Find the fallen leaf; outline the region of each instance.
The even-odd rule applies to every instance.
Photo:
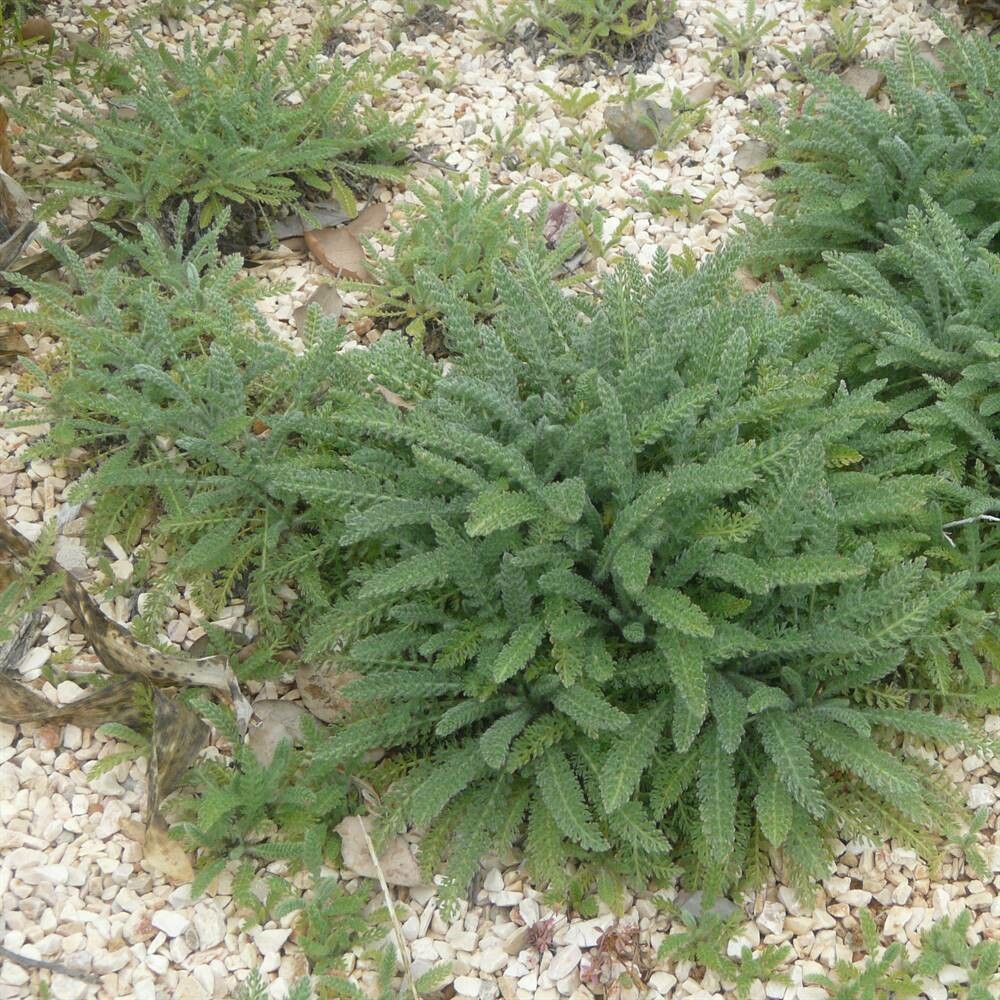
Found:
[[[359,215],[344,227],[347,231],[355,235],[383,228],[388,216],[388,209],[385,204],[378,202],[372,202]]]
[[[413,404],[407,401],[401,396],[380,384],[375,387],[381,394],[386,401],[400,409],[405,410],[411,410],[414,408]]]
[[[31,351],[20,330],[24,328],[24,324],[11,324],[5,328],[0,326],[0,364],[9,365],[18,356],[28,355]]]
[[[19,257],[22,251],[32,238],[37,227],[30,202],[20,185],[4,170],[0,168],[0,270],[6,269]]]
[[[543,228],[543,237],[549,249],[554,249],[566,233],[567,229],[577,221],[577,215],[573,208],[567,203],[559,202],[554,204],[549,208]]]
[[[173,881],[181,883],[190,882],[194,876],[193,867],[181,844],[169,837],[165,823],[162,819],[150,823],[146,831],[143,849],[143,858],[154,871]]]
[[[342,314],[343,302],[336,289],[333,285],[324,283],[318,286],[306,302],[296,308],[293,313],[293,319],[299,336],[303,335],[309,307],[315,304],[319,307],[324,316],[331,317],[335,320]]]
[[[14,168],[13,160],[9,140],[7,136],[7,130],[9,123],[9,118],[4,108],[0,105],[0,170],[12,175]]]
[[[46,44],[53,40],[55,33],[53,26],[45,17],[33,16],[25,19],[19,30],[20,38],[24,41],[36,40],[42,43]]]
[[[358,673],[338,671],[335,665],[327,663],[318,665],[304,665],[297,670],[295,680],[303,705],[320,721],[330,723],[343,720],[351,704],[341,691],[348,682],[358,677]]]
[[[371,282],[371,276],[365,266],[365,256],[363,248],[355,235],[345,229],[327,228],[327,229],[307,231],[304,235],[305,242],[313,258],[335,276],[362,282]]]
[[[344,819],[335,829],[342,841],[341,851],[344,867],[356,874],[368,878],[378,878],[378,872],[372,860],[361,827],[362,822],[365,830],[371,831],[372,821],[369,817],[350,816]],[[408,842],[400,836],[394,836],[379,854],[379,865],[387,885],[412,887],[426,884]]]
[[[258,725],[251,727],[247,740],[247,744],[262,766],[268,766],[271,762],[278,745],[283,738],[294,744],[299,742],[302,736],[301,725],[303,718],[309,714],[300,703],[282,700],[262,699],[253,705],[254,714],[260,721]]]

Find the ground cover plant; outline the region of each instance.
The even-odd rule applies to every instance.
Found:
[[[417,278],[422,271],[445,283],[471,308],[477,320],[487,321],[496,309],[495,271],[498,264],[513,262],[519,248],[531,243],[544,248],[546,212],[542,206],[541,222],[519,214],[516,206],[525,189],[519,186],[498,192],[490,188],[485,172],[475,184],[432,178],[414,188],[416,202],[406,207],[405,216],[395,224],[392,255],[382,256],[369,244],[369,268],[375,283],[360,286],[369,292],[373,301],[366,310],[389,328],[401,329],[417,343],[435,351],[442,349],[442,306],[436,293],[436,285]],[[577,225],[568,226],[551,240],[550,273],[554,276],[563,261],[581,245]]]
[[[994,223],[1000,214],[1000,50],[977,34],[959,35],[941,21],[952,43],[941,52],[942,71],[921,55],[911,39],[900,42],[896,59],[877,64],[886,76],[885,90],[891,105],[885,109],[860,95],[835,77],[807,74],[816,91],[783,122],[767,117],[760,124],[760,134],[772,143],[778,174],[770,184],[777,196],[775,225],[748,223],[754,238],[749,264],[758,273],[769,272],[783,264],[810,269],[820,266],[824,250],[874,250],[891,239],[892,227],[904,219],[910,205],[920,205],[923,194],[934,199],[970,237]]]
[[[1000,549],[1000,393],[1000,257],[987,248],[997,225],[970,239],[948,212],[925,197],[922,208],[911,207],[905,219],[887,233],[888,243],[876,253],[826,253],[823,287],[785,275],[802,308],[812,312],[823,344],[838,353],[840,370],[850,386],[879,385],[879,398],[888,403],[892,446],[883,447],[873,440],[862,445],[869,466],[936,473],[939,501],[949,522],[944,557],[958,559],[963,553],[979,587],[983,608],[995,611],[1000,593],[997,560]]]
[[[169,243],[150,225],[141,225],[138,239],[128,240],[107,231],[115,246],[108,262],[92,270],[69,251],[55,250],[77,287],[45,282],[24,282],[40,308],[26,315],[34,332],[55,336],[60,350],[44,369],[30,365],[32,376],[50,397],[39,403],[52,421],[51,435],[37,446],[36,455],[67,459],[87,475],[75,486],[74,500],[95,502],[88,519],[88,539],[94,548],[110,533],[131,549],[142,538],[146,543],[137,561],[134,585],[143,579],[153,587],[145,629],[154,636],[174,588],[183,583],[205,610],[219,609],[235,595],[247,598],[264,631],[258,653],[243,668],[250,675],[295,628],[295,618],[313,606],[311,585],[332,546],[279,487],[289,448],[329,465],[333,452],[329,443],[318,444],[315,453],[296,436],[296,416],[330,394],[328,380],[341,339],[315,314],[307,325],[308,350],[298,357],[274,341],[253,305],[260,286],[239,277],[240,255],[221,256],[216,243],[227,222],[224,215],[189,249],[180,237]],[[297,611],[279,614],[274,590],[291,578],[302,592]],[[148,558],[158,545],[170,555],[166,568],[154,567]],[[185,233],[187,209],[183,206],[172,228]]]
[[[401,178],[410,125],[393,121],[365,100],[383,74],[394,72],[393,66],[376,69],[362,57],[347,66],[336,60],[316,61],[316,47],[292,56],[282,38],[265,54],[259,34],[247,29],[230,45],[225,38],[213,45],[189,37],[178,57],[135,36],[121,105],[105,113],[83,89],[76,91],[85,114],[59,113],[52,124],[36,121],[42,142],[73,150],[96,170],[93,180],[54,179],[57,194],[47,205],[52,212],[76,197],[98,198],[104,204],[103,217],[158,222],[171,218],[184,200],[197,206],[188,221],[196,234],[229,209],[229,237],[240,247],[266,236],[266,221],[278,212],[301,207],[306,200],[333,197],[350,216],[355,208],[355,192],[374,181]]]
[[[610,62],[627,47],[642,42],[673,14],[673,3],[668,0],[516,0],[508,5],[507,18],[513,17],[510,7],[514,7],[519,17],[528,17],[550,41],[559,56],[578,59],[595,53]]]
[[[345,762],[374,747],[397,748],[388,799],[395,822],[425,829],[424,858],[431,870],[442,864],[460,893],[484,851],[513,842],[527,816],[526,859],[538,878],[559,881],[567,857],[643,882],[672,874],[678,857],[689,880],[719,891],[754,870],[767,845],[782,847],[800,886],[828,863],[824,841],[841,821],[879,824],[905,835],[956,813],[937,783],[923,780],[922,766],[883,749],[878,733],[895,730],[931,739],[969,739],[964,724],[921,712],[870,707],[864,696],[911,658],[920,640],[948,632],[952,614],[970,603],[967,575],[933,571],[914,544],[901,555],[899,538],[928,501],[934,477],[840,468],[842,454],[886,412],[870,388],[846,392],[821,352],[795,362],[791,329],[758,297],[733,301],[725,255],[686,279],[673,274],[662,255],[648,283],[631,263],[615,273],[594,313],[553,286],[541,261],[529,255],[496,276],[501,305],[492,326],[480,326],[442,283],[455,369],[397,411],[341,411],[320,416],[360,437],[343,473],[293,473],[291,486],[317,502],[348,497],[341,543],[377,545],[380,555],[353,568],[353,585],[314,631],[305,652],[362,675],[345,689],[361,716],[335,733],[325,752]],[[398,349],[385,337],[370,353]]]

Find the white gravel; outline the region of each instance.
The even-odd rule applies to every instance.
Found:
[[[231,872],[222,876],[205,898],[191,902],[187,887],[176,888],[145,870],[135,835],[145,795],[145,763],[123,763],[93,782],[87,774],[92,762],[120,749],[114,742],[74,727],[0,725],[0,944],[29,956],[56,961],[101,975],[99,989],[57,974],[49,983],[55,1000],[134,1000],[226,998],[253,969],[262,971],[276,1000],[307,967],[291,933],[292,917],[245,933],[231,897]],[[601,124],[607,97],[622,89],[622,80],[600,75],[584,83],[602,97],[579,122],[561,119],[538,84],[560,87],[561,66],[540,67],[520,49],[507,54],[489,46],[467,24],[474,2],[457,2],[458,27],[447,36],[402,37],[397,50],[421,60],[438,59],[437,75],[455,72],[451,90],[425,89],[414,73],[403,74],[390,91],[393,111],[420,111],[416,144],[439,147],[434,155],[473,175],[485,167],[500,186],[534,181],[553,197],[583,191],[609,216],[609,227],[628,220],[619,248],[648,263],[655,249],[710,251],[724,238],[738,211],[766,215],[769,206],[755,178],[741,176],[732,163],[744,140],[748,99],[717,90],[704,126],[665,154],[636,156],[604,140]],[[991,870],[988,882],[969,873],[959,852],[951,850],[934,873],[911,853],[892,845],[836,844],[836,865],[810,905],[800,905],[786,886],[771,883],[746,901],[745,922],[728,949],[735,957],[743,946],[790,943],[794,954],[784,970],[792,984],[755,984],[753,999],[820,1000],[825,992],[802,984],[805,977],[863,957],[856,944],[859,911],[868,909],[880,926],[883,945],[897,939],[913,948],[933,921],[971,909],[974,937],[1000,940],[1000,762],[945,751],[939,759],[947,774],[965,788],[970,808],[985,806],[989,820],[978,838]],[[600,935],[617,921],[607,911],[588,921],[550,910],[510,856],[486,861],[480,890],[451,923],[443,920],[433,888],[397,889],[403,930],[416,973],[446,959],[454,964],[450,988],[460,997],[513,1000],[588,1000],[586,979]],[[24,450],[47,428],[0,429],[0,513],[33,536],[64,498],[69,476],[58,463],[26,462]],[[491,161],[487,138],[494,126],[509,131],[516,109],[528,101],[540,107],[524,134],[527,142],[566,137],[573,127],[593,128],[603,161],[601,183],[533,163],[513,171]],[[637,82],[663,84],[662,102],[676,86],[687,92],[708,80],[708,59],[717,49],[709,3],[678,0],[678,14],[688,29]],[[53,701],[68,702],[80,693],[78,685],[40,683],[41,668],[54,657],[67,672],[95,670],[96,659],[81,649],[69,608],[58,599],[47,606],[43,643],[25,659],[20,674]],[[885,54],[904,32],[933,43],[939,34],[928,15],[932,4],[909,0],[857,0],[851,8],[873,23],[868,55]],[[303,256],[282,250],[255,273],[292,285],[263,304],[276,334],[296,345],[292,311],[313,292],[321,273]],[[697,223],[651,216],[628,206],[642,182],[700,197],[718,187],[716,200]],[[649,973],[645,997],[731,997],[711,972],[668,961]],[[759,8],[780,22],[766,42],[796,49],[819,38],[825,18],[796,0],[770,0]],[[392,55],[388,26],[399,8],[383,0],[375,0],[347,27],[353,38],[343,51]],[[301,39],[314,25],[319,3],[270,2],[257,18],[272,34]],[[644,953],[651,955],[672,927],[645,893],[631,898],[617,926],[637,925]],[[177,43],[160,22],[143,13],[153,5],[109,2],[111,45],[122,46],[132,19],[148,40]],[[186,648],[204,633],[204,616],[180,593],[165,635]],[[81,545],[82,520],[68,525],[59,558],[79,579],[92,579],[96,562]],[[38,996],[40,975],[7,961],[0,964],[0,1000]],[[244,17],[236,7],[191,3],[191,23],[207,37]],[[788,89],[776,60],[761,59],[765,74],[748,98],[780,96]],[[47,13],[61,31],[83,31],[79,4],[50,3]],[[526,948],[526,926],[555,917],[551,951]],[[0,415],[11,410],[20,371],[0,371]],[[947,966],[925,989],[931,1000],[943,1000],[960,972]],[[122,580],[131,575],[130,555],[109,538],[104,552]],[[348,964],[364,989],[375,983],[370,961],[355,955]],[[102,605],[108,614],[126,621],[127,603],[121,597]],[[243,623],[243,606],[234,604],[219,620],[228,627]],[[37,360],[54,347],[46,339],[30,343]],[[743,3],[727,0],[718,6],[738,18]],[[254,693],[271,699],[281,692],[268,683]],[[1000,734],[1000,716],[989,716],[986,729]],[[71,214],[85,219],[91,209],[77,204]],[[948,16],[954,3],[932,5]],[[406,193],[385,194],[400,203]]]

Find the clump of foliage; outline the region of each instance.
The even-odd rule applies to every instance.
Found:
[[[884,109],[866,100],[835,77],[811,77],[816,88],[799,113],[782,123],[773,115],[761,123],[758,131],[771,142],[779,175],[770,183],[777,197],[775,224],[749,223],[754,240],[748,264],[760,274],[784,264],[806,269],[819,265],[824,250],[874,250],[891,239],[892,229],[926,193],[944,208],[967,235],[975,236],[1000,217],[1000,50],[978,34],[959,35],[941,20],[952,41],[943,73],[920,55],[913,41],[901,41],[896,60],[881,64],[891,108]]]
[[[47,210],[54,211],[74,197],[95,197],[105,202],[104,218],[158,221],[173,215],[183,200],[197,205],[197,227],[210,226],[226,208],[231,210],[231,233],[244,245],[258,235],[260,224],[280,210],[299,207],[308,198],[334,197],[349,214],[355,208],[354,192],[372,181],[402,177],[409,123],[398,124],[364,100],[377,83],[380,74],[363,57],[346,66],[336,60],[318,61],[316,45],[293,58],[287,53],[288,38],[279,39],[269,54],[263,54],[259,35],[247,29],[231,46],[225,37],[213,45],[189,36],[179,57],[135,38],[128,65],[127,110],[113,104],[108,116],[82,89],[77,94],[85,114],[62,113],[44,140],[78,152],[96,167],[97,177],[89,181],[61,180]]]
[[[134,241],[105,230],[114,243],[110,260],[92,270],[71,252],[52,247],[74,286],[17,279],[32,294],[39,310],[23,315],[34,331],[57,338],[60,359],[44,370],[28,365],[49,398],[36,400],[53,428],[34,453],[81,463],[91,472],[74,486],[73,500],[93,500],[87,536],[95,547],[109,533],[131,549],[143,537],[145,557],[136,564],[139,579],[152,568],[148,556],[160,545],[171,559],[155,581],[149,616],[168,605],[172,586],[187,583],[201,608],[219,610],[236,590],[246,596],[266,635],[259,652],[244,668],[250,673],[266,664],[267,654],[294,626],[324,589],[318,576],[330,552],[323,530],[314,533],[296,499],[284,493],[282,470],[291,442],[299,443],[300,462],[315,460],[328,466],[335,448],[328,442],[306,449],[296,431],[296,416],[326,397],[340,337],[316,316],[307,328],[308,350],[298,357],[278,344],[253,306],[257,286],[238,276],[240,256],[220,257],[216,242],[227,221],[224,216],[187,250],[179,237],[171,244],[145,223]],[[274,590],[290,579],[302,594],[295,611],[279,614]],[[182,208],[172,228],[186,231],[186,208]]]
[[[745,918],[742,913],[737,912],[725,918],[708,910],[699,920],[689,913],[679,914],[685,930],[665,936],[657,952],[658,958],[676,962],[687,961],[703,966],[718,975],[724,983],[732,983],[738,998],[746,1000],[754,983],[773,981],[786,982],[788,978],[777,970],[788,960],[791,950],[788,946],[776,947],[766,944],[756,957],[747,945],[742,946],[739,962],[727,955],[728,942],[737,933]]]
[[[920,712],[870,706],[865,698],[911,658],[917,643],[945,631],[954,610],[969,603],[967,575],[934,572],[920,555],[923,536],[912,530],[935,479],[898,470],[843,468],[843,455],[888,412],[871,386],[848,392],[822,352],[798,354],[799,320],[778,318],[761,296],[731,299],[732,262],[723,254],[689,278],[674,273],[661,254],[648,281],[628,262],[607,281],[599,308],[560,292],[537,253],[496,276],[500,307],[491,326],[481,326],[445,283],[437,283],[456,366],[391,411],[376,403],[316,417],[359,436],[343,472],[293,472],[291,486],[314,500],[348,497],[341,544],[372,545],[378,553],[352,569],[352,585],[312,633],[307,656],[333,655],[362,676],[348,687],[359,716],[335,733],[323,753],[344,762],[374,747],[408,749],[388,796],[390,818],[425,829],[424,858],[430,869],[444,863],[453,891],[460,892],[482,854],[515,840],[527,816],[526,860],[539,877],[558,881],[568,859],[644,882],[671,874],[677,855],[691,882],[719,890],[754,868],[769,846],[785,850],[787,870],[805,879],[829,863],[825,840],[843,819],[849,826],[875,823],[906,838],[930,823],[946,828],[954,808],[916,762],[885,749],[885,732],[958,742],[970,736],[962,723]],[[371,350],[369,365],[400,345],[388,336]]]
[[[673,12],[673,0],[516,0],[508,6],[507,17],[513,17],[510,6],[515,7],[519,18],[529,17],[542,33],[550,39],[559,56],[577,59],[596,53],[610,63],[626,47],[636,44],[652,34]]]
[[[894,941],[879,955],[879,935],[870,913],[864,909],[860,914],[862,942],[869,957],[861,968],[844,961],[837,964],[832,977],[824,975],[810,976],[808,981],[825,989],[832,1000],[852,1000],[871,997],[915,997],[924,995],[923,980],[929,978],[933,980],[945,965],[955,965],[967,971],[968,978],[957,995],[967,1000],[991,1000],[1000,982],[1000,942],[982,941],[974,945],[968,943],[967,934],[972,921],[972,912],[967,910],[955,919],[945,918],[922,934],[920,952],[915,958],[910,958],[903,944]]]
[[[468,303],[478,321],[486,321],[496,309],[495,270],[498,264],[511,264],[521,246],[542,243],[541,225],[517,212],[517,204],[525,188],[517,187],[499,191],[490,188],[488,176],[484,172],[476,184],[458,184],[443,179],[431,178],[413,190],[418,201],[408,207],[404,219],[397,225],[392,255],[383,256],[373,251],[369,254],[375,284],[365,286],[373,298],[369,312],[390,328],[401,329],[418,344],[440,342],[442,307],[435,284],[419,278],[423,271],[449,286],[456,296]],[[556,247],[550,255],[551,274],[569,254],[566,247]],[[575,230],[567,235],[573,241]]]
[[[173,809],[180,818],[171,832],[197,853],[198,871],[192,887],[192,895],[199,896],[232,861],[242,862],[237,882],[249,882],[259,868],[273,861],[288,861],[294,870],[304,870],[319,878],[321,868],[335,849],[337,838],[332,829],[357,805],[348,774],[322,760],[321,754],[327,734],[308,714],[301,721],[300,749],[293,748],[287,739],[280,741],[270,761],[264,764],[240,736],[231,713],[199,697],[194,704],[232,748],[232,757],[224,762],[205,759],[191,771],[192,794],[174,799]],[[272,898],[290,895],[295,891],[281,879],[282,885],[271,889]],[[251,912],[259,910],[261,902],[250,894]]]
[[[823,286],[807,285],[789,274],[786,280],[804,308],[813,314],[819,339],[839,356],[841,372],[850,386],[877,385],[889,409],[891,435],[859,444],[870,467],[936,473],[939,501],[950,519],[944,530],[959,539],[981,593],[983,608],[996,610],[1000,586],[996,560],[1000,553],[1000,324],[1000,256],[987,250],[997,223],[975,238],[967,237],[949,213],[925,197],[921,208],[911,206],[904,221],[887,233],[889,242],[876,253],[826,253]],[[955,545],[941,553],[946,560],[959,557]],[[943,664],[950,658],[934,657]]]

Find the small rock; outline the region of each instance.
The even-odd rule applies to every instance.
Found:
[[[52,977],[50,983],[50,991],[54,1000],[82,1000],[91,988],[85,981],[69,977],[56,972]]]
[[[865,99],[871,99],[880,91],[885,82],[885,75],[873,67],[865,66],[850,66],[840,76],[841,82],[852,89]]]
[[[504,883],[502,873],[497,868],[492,868],[487,873],[484,879],[483,885],[487,892],[498,892],[504,890]]]
[[[766,902],[761,913],[755,922],[762,928],[772,934],[781,934],[784,928],[786,913],[784,906],[776,902]]]
[[[505,949],[498,947],[494,947],[482,951],[479,956],[479,967],[481,971],[488,974],[497,972],[507,964],[509,957]]]
[[[252,932],[251,936],[259,951],[263,954],[279,953],[291,934],[291,928],[271,929],[266,930],[258,928]]]
[[[665,997],[670,996],[677,983],[676,977],[670,973],[663,971],[659,971],[654,973],[649,977],[648,982],[649,986],[659,992]]]
[[[509,908],[514,906],[521,902],[524,893],[507,890],[488,894],[489,898],[492,903],[498,907]]]
[[[604,123],[617,143],[634,152],[640,152],[654,146],[658,140],[659,131],[673,120],[673,111],[648,99],[609,105],[604,111]]]
[[[371,830],[372,819],[351,816],[344,819],[335,829],[342,839],[342,854],[344,866],[355,874],[368,878],[378,878],[378,873],[372,860],[365,838],[360,829],[360,822],[364,822],[366,830]],[[412,887],[421,885],[424,881],[408,842],[400,836],[392,838],[378,859],[388,885]]]
[[[224,940],[226,932],[226,919],[213,903],[206,906],[201,906],[196,909],[193,916],[193,924],[198,935],[199,945],[199,950],[207,950],[219,944]]]
[[[26,984],[30,981],[30,976],[26,969],[10,961],[4,961],[2,966],[0,966],[0,983],[11,986],[22,986]]]
[[[550,979],[557,982],[570,974],[579,965],[582,958],[581,948],[574,944],[570,944],[558,950],[553,957],[547,970]]]
[[[976,809],[986,806],[991,806],[996,799],[996,793],[990,785],[982,783],[978,783],[970,787],[968,791],[968,805],[970,809]]]
[[[734,157],[733,164],[736,169],[743,173],[750,173],[759,172],[758,168],[769,159],[770,151],[769,144],[761,140],[751,139],[741,144]]]
[[[453,986],[458,995],[469,997],[478,998],[483,983],[480,979],[467,976],[459,976],[454,979]]]
[[[710,79],[694,86],[685,95],[685,100],[690,105],[697,105],[709,100],[713,97],[717,87],[716,80]]]
[[[700,919],[703,907],[703,898],[701,890],[691,893],[683,892],[678,894],[675,902],[682,911],[688,913],[696,919]],[[724,919],[737,912],[739,908],[729,900],[723,897],[718,897],[707,910],[707,911]]]
[[[160,909],[153,914],[150,920],[151,924],[170,938],[174,938],[183,934],[190,925],[191,921],[184,915],[168,909]]]
[[[942,967],[939,971],[937,977],[940,983],[947,986],[964,983],[968,982],[969,976],[968,970],[956,965],[949,964]]]

